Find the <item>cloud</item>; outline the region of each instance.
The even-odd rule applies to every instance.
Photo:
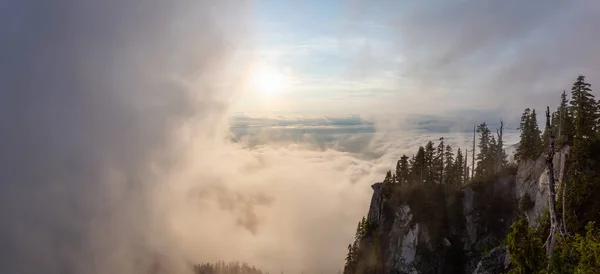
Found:
[[[397,78],[398,93],[385,101],[394,102],[384,109],[399,109],[409,113],[444,114],[448,111],[493,109],[497,116],[512,116],[528,106],[539,109],[547,105],[556,106],[562,89],[570,90],[571,85],[579,74],[586,75],[592,84],[600,81],[596,50],[600,45],[600,37],[592,29],[599,24],[600,5],[593,1],[467,1],[398,2],[380,1],[356,1],[354,16],[347,20],[355,25],[355,21],[385,26],[386,32],[385,39],[393,40],[391,50],[387,51],[388,60],[396,58],[402,61],[393,70]],[[369,58],[373,62],[387,63],[376,58]]]
[[[0,84],[0,127],[3,133],[0,144],[0,243],[0,264],[6,273],[146,273],[157,261],[171,273],[188,273],[190,263],[219,260],[246,261],[276,271],[311,269],[336,270],[342,267],[346,244],[352,239],[356,221],[365,213],[371,192],[369,186],[379,178],[384,167],[379,159],[363,160],[350,153],[331,149],[314,149],[301,144],[276,144],[249,148],[243,144],[230,142],[229,117],[243,81],[236,76],[250,64],[251,28],[247,7],[238,1],[148,1],[126,0],[101,2],[43,1],[9,1],[2,6],[0,32],[6,41],[1,47]],[[330,125],[362,125],[358,118],[322,118]]]
[[[2,5],[0,31],[5,41],[0,48],[0,124],[3,133],[0,144],[0,265],[6,273],[145,273],[157,261],[171,273],[187,273],[191,262],[237,259],[289,274],[303,270],[336,270],[342,267],[346,244],[353,238],[356,221],[366,213],[371,192],[370,185],[380,179],[402,153],[409,153],[427,140],[439,140],[439,126],[422,126],[430,132],[418,132],[402,119],[366,119],[361,116],[287,119],[229,118],[244,83],[241,75],[252,62],[253,30],[248,6],[237,1],[150,1],[134,0],[91,2],[57,1],[9,1]],[[466,147],[469,141],[469,133],[459,132],[462,125],[444,131],[450,143]],[[244,130],[257,126],[260,132],[250,134]]]

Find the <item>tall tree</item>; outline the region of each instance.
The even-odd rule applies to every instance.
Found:
[[[473,137],[472,154],[472,162],[471,175],[471,179],[474,178],[475,160],[475,152],[476,128],[475,124],[474,123],[473,130]]]
[[[496,161],[496,172],[499,172],[504,164],[504,160],[503,157],[505,154],[503,146],[503,133],[504,123],[501,119],[500,124],[500,128],[496,130],[496,131],[498,138],[497,150]]]
[[[557,110],[558,118],[558,124],[557,133],[559,145],[572,144],[574,134],[573,113],[573,108],[569,106],[569,101],[567,98],[567,93],[563,89],[563,93],[561,95],[561,101],[559,106]]]
[[[530,123],[532,135],[533,145],[532,153],[531,158],[536,159],[543,151],[541,136],[541,132],[538,125],[537,120],[537,116],[536,111],[534,108],[531,113],[531,123]]]
[[[593,95],[591,93],[591,84],[585,82],[585,76],[579,76],[573,85],[572,90],[572,97],[571,104],[575,113],[575,138],[574,142],[591,138],[595,132],[598,115],[598,107]]]
[[[521,132],[519,145],[516,152],[515,157],[518,161],[529,159],[535,159],[541,154],[542,150],[541,151],[542,144],[540,135],[540,131],[537,122],[537,115],[535,109],[531,111],[528,107],[523,113],[521,118],[521,122],[519,128]]]
[[[396,168],[396,177],[399,183],[402,184],[406,184],[406,183],[409,179],[410,170],[409,163],[409,157],[405,155],[401,155],[403,156],[398,160]]]
[[[596,137],[595,131],[597,114],[597,106],[594,97],[591,93],[591,85],[585,82],[585,76],[579,76],[573,85],[571,95],[571,107],[573,111],[574,119],[574,131],[573,144],[570,157],[571,165],[569,172],[569,186],[567,189],[567,221],[575,226],[570,228],[576,231],[582,229],[585,225],[585,220],[592,220],[599,219],[600,204],[593,202],[599,194],[600,179],[598,179],[597,162],[594,161],[591,153],[596,151],[592,145],[594,144]],[[576,211],[578,216],[574,214]]]
[[[426,171],[426,167],[427,163],[425,148],[422,146],[420,146],[417,153],[413,158],[411,166],[411,175],[413,183],[422,184],[425,182],[427,169]]]
[[[444,182],[448,187],[448,188],[453,185],[456,179],[456,174],[454,166],[454,154],[450,145],[446,145],[444,155],[444,161],[445,159],[444,168]]]
[[[461,149],[457,150],[456,158],[454,164],[455,183],[460,185],[464,183],[464,176],[466,172],[464,158]]]
[[[531,148],[532,142],[531,138],[531,134],[529,130],[530,126],[531,110],[527,107],[522,114],[520,124],[518,130],[520,130],[520,140],[519,145],[516,150],[515,157],[518,161],[524,160],[529,158],[529,152]]]
[[[430,184],[434,182],[435,180],[436,175],[435,168],[435,151],[434,145],[432,141],[430,141],[426,144],[425,151],[425,157],[426,171],[425,173],[426,177],[425,179],[426,183]]]
[[[434,162],[435,176],[435,182],[442,183],[443,183],[445,174],[444,173],[444,151],[445,153],[444,139],[443,137],[439,138],[440,142],[438,145],[436,150],[436,154]]]
[[[483,176],[489,174],[491,170],[489,169],[494,165],[490,165],[490,157],[491,153],[490,146],[490,142],[492,138],[491,133],[485,122],[484,122],[478,126],[476,131],[479,133],[479,141],[478,145],[479,151],[476,158],[478,160],[476,168],[476,172],[477,176]]]
[[[546,162],[548,170],[548,179],[549,201],[551,225],[550,230],[549,236],[547,242],[547,253],[549,258],[551,259],[553,254],[554,248],[556,241],[556,233],[558,228],[559,228],[557,216],[556,203],[555,181],[554,176],[553,158],[554,154],[554,136],[552,132],[553,131],[549,131],[549,139],[546,157]],[[550,114],[549,107],[547,107],[546,114],[546,128],[551,128],[550,119]]]
[[[386,176],[383,182],[384,183],[393,183],[391,170],[388,170],[386,174]]]

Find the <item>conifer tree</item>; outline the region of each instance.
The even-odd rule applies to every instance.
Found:
[[[571,104],[575,112],[575,134],[578,139],[587,138],[592,137],[596,124],[598,109],[594,96],[591,93],[591,85],[585,82],[585,76],[580,75],[572,86],[572,97]]]
[[[542,143],[541,139],[540,132],[537,122],[537,115],[535,109],[531,111],[528,107],[523,113],[520,124],[519,129],[521,132],[520,140],[515,157],[519,161],[529,159],[536,159],[542,152]]]
[[[592,157],[592,145],[595,141],[597,135],[595,131],[596,124],[595,120],[597,116],[597,107],[594,97],[591,93],[591,85],[585,82],[585,76],[579,76],[573,85],[572,90],[571,107],[573,111],[574,119],[574,128],[573,145],[570,156],[571,164],[569,175],[569,186],[567,189],[567,219],[573,230],[581,230],[585,224],[585,219],[599,219],[600,205],[598,202],[594,202],[599,194],[600,176],[598,177],[597,164]],[[573,215],[575,212],[579,212],[578,216]]]
[[[567,144],[572,144],[574,135],[573,108],[569,106],[569,101],[567,98],[567,94],[564,90],[561,96],[561,101],[559,106],[557,110],[558,121],[558,125],[556,131],[556,136],[558,136],[558,142],[560,146]]]
[[[456,175],[454,167],[454,154],[450,145],[446,145],[444,156],[445,163],[444,164],[444,183],[448,186],[449,186],[453,185],[456,177]]]
[[[440,141],[440,142],[437,147],[434,162],[434,182],[436,182],[442,184],[444,179],[445,174],[444,173],[444,155],[445,151],[444,140],[441,136]]]
[[[462,153],[461,149],[458,149],[457,152],[455,162],[453,166],[454,168],[454,173],[455,183],[459,185],[461,185],[465,182],[464,179],[466,171],[465,166],[465,160]]]
[[[531,120],[530,124],[531,128],[530,128],[532,136],[532,142],[533,146],[531,154],[531,159],[535,159],[540,156],[543,151],[541,136],[541,132],[538,125],[537,120],[537,116],[536,111],[534,108],[531,113]]]
[[[435,158],[435,150],[434,145],[432,141],[430,141],[426,144],[425,151],[425,182],[429,184],[433,183],[434,182],[435,174],[435,166],[434,168],[435,162],[434,164]]]
[[[409,172],[410,174],[409,165],[409,157],[405,155],[401,155],[403,156],[398,160],[396,168],[396,177],[399,183],[401,184],[405,184],[409,179]]]
[[[386,174],[386,176],[383,182],[384,183],[393,183],[391,170],[387,170],[389,171]]]
[[[426,168],[427,162],[425,148],[422,146],[420,146],[417,153],[413,158],[411,166],[411,175],[413,183],[422,184],[423,184],[426,179],[427,166]]]
[[[500,128],[495,130],[497,131],[496,132],[498,137],[498,142],[496,150],[496,172],[499,172],[501,169],[506,163],[506,154],[504,150],[503,135],[504,123],[501,119],[500,124]]]
[[[478,143],[479,152],[476,157],[477,161],[478,160],[476,168],[476,176],[483,176],[489,173],[491,165],[490,164],[490,156],[491,152],[490,147],[491,133],[485,122],[477,126],[477,133],[479,133],[479,145]]]
[[[518,129],[520,130],[520,141],[515,154],[515,158],[519,161],[524,160],[529,158],[529,153],[531,146],[531,132],[529,131],[530,127],[530,122],[531,112],[529,108],[526,108],[522,114],[520,124]]]

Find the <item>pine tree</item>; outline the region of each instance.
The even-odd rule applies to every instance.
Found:
[[[463,155],[461,149],[458,149],[457,152],[455,161],[454,166],[454,174],[455,183],[459,185],[462,185],[465,181],[465,175],[466,171],[465,166],[465,160]]]
[[[598,108],[594,97],[591,93],[591,85],[585,82],[585,76],[580,75],[577,79],[572,88],[572,97],[571,104],[575,112],[575,137],[581,139],[590,138],[594,133],[598,116]]]
[[[500,124],[500,128],[495,130],[497,131],[496,132],[498,137],[498,142],[496,150],[496,172],[499,172],[506,163],[507,162],[506,155],[504,148],[503,134],[504,124],[504,123],[501,119]]]
[[[427,169],[427,158],[424,146],[420,146],[417,153],[413,158],[411,161],[412,162],[411,167],[411,175],[413,183],[422,184],[423,184],[426,179]]]
[[[401,184],[405,184],[409,179],[409,172],[410,174],[409,165],[409,157],[405,155],[401,155],[403,156],[398,160],[396,168],[396,177],[399,183]]]
[[[391,170],[387,170],[389,171],[386,174],[386,176],[383,182],[384,183],[393,183]]]
[[[444,179],[445,174],[444,173],[444,155],[445,149],[443,137],[441,139],[440,137],[440,142],[437,147],[436,150],[435,158],[434,163],[434,182],[436,182],[442,184]]]
[[[585,76],[579,76],[573,85],[572,90],[571,107],[574,117],[574,128],[573,145],[570,157],[571,163],[571,167],[569,171],[569,186],[566,190],[566,208],[568,223],[572,225],[571,229],[576,231],[582,229],[585,225],[585,220],[595,220],[599,219],[600,205],[597,201],[597,196],[600,195],[600,180],[597,169],[597,164],[592,157],[592,151],[596,153],[593,145],[597,136],[595,131],[597,114],[597,106],[594,97],[591,93],[591,85],[585,82]],[[574,215],[576,211],[578,216]]]
[[[568,144],[572,144],[573,140],[574,134],[573,108],[569,106],[569,101],[567,98],[567,94],[564,90],[561,96],[561,102],[557,110],[558,121],[558,125],[556,131],[556,136],[558,136],[558,142],[560,146]]]
[[[456,175],[454,165],[454,154],[450,145],[446,145],[445,151],[444,154],[445,161],[444,166],[444,183],[448,186],[454,185],[454,181],[456,180]]]
[[[532,143],[533,147],[532,150],[530,158],[535,159],[540,156],[543,151],[541,136],[541,132],[538,125],[537,120],[537,116],[536,111],[534,108],[531,113],[530,132],[531,130],[532,138]]]
[[[541,135],[537,122],[537,115],[535,109],[531,111],[528,107],[523,113],[520,124],[519,129],[521,131],[521,135],[519,145],[516,152],[515,157],[518,161],[529,159],[536,159],[542,152],[542,143],[540,133]]]
[[[435,178],[435,169],[434,165],[435,157],[435,150],[434,145],[432,141],[430,141],[426,144],[425,151],[425,182],[429,184],[433,183]]]
[[[477,176],[482,176],[486,175],[491,171],[490,168],[491,167],[489,158],[490,154],[490,141],[492,137],[490,131],[485,122],[477,126],[477,133],[479,133],[479,145],[478,143],[479,152],[476,157],[477,161],[477,164],[475,172]]]
[[[529,151],[531,147],[531,134],[529,130],[530,126],[530,122],[531,112],[529,108],[526,108],[522,114],[520,124],[518,129],[520,130],[520,141],[515,154],[515,158],[519,161],[524,160],[529,158]]]

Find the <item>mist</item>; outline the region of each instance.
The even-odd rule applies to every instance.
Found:
[[[236,260],[248,262],[273,271],[299,272],[306,269],[335,270],[342,268],[346,243],[352,239],[356,222],[366,211],[371,185],[380,174],[377,161],[362,161],[346,152],[313,149],[299,145],[262,146],[250,149],[243,143],[231,141],[229,118],[231,108],[244,84],[241,74],[252,62],[252,34],[250,4],[239,1],[126,1],[5,1],[2,5],[0,32],[4,40],[0,53],[0,123],[1,127],[0,158],[0,268],[7,273],[146,273],[158,263],[170,273],[188,273],[192,263]]]
[[[193,0],[33,1],[4,1],[0,7],[0,116],[0,270],[6,273],[147,273],[158,264],[169,273],[189,273],[192,264],[219,260],[247,262],[272,272],[298,273],[312,271],[336,272],[343,267],[346,245],[352,241],[357,223],[367,211],[373,183],[380,181],[403,153],[412,154],[417,146],[443,137],[454,147],[469,148],[471,134],[468,130],[483,115],[456,115],[457,123],[424,121],[416,122],[407,117],[397,116],[365,120],[354,117],[305,123],[259,120],[269,125],[251,133],[231,120],[248,84],[245,75],[257,61],[252,1]],[[510,144],[516,141],[517,132],[508,130],[505,139]],[[286,131],[272,126],[297,125],[296,131]],[[499,120],[499,115],[489,114],[486,118]]]

